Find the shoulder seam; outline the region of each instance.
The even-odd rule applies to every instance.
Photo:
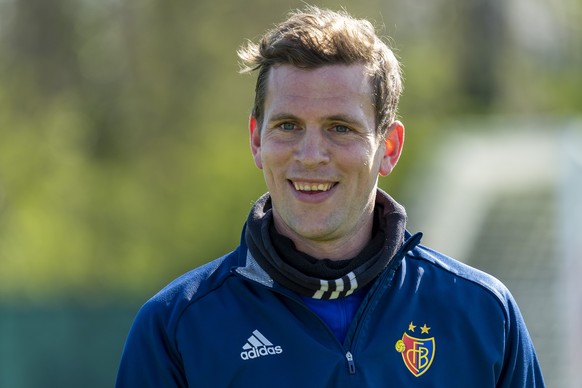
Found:
[[[420,245],[413,250],[408,252],[408,256],[414,259],[421,260],[429,264],[437,267],[453,275],[458,276],[466,281],[475,285],[481,288],[491,295],[497,302],[500,306],[507,321],[509,318],[509,307],[506,302],[506,299],[503,292],[507,292],[506,287],[502,282],[492,275],[485,272],[479,269],[451,258],[424,246]],[[474,278],[467,272],[458,271],[454,268],[448,267],[439,256],[455,261],[461,268],[471,270],[478,274],[482,275],[490,281],[495,283],[499,288],[497,289],[492,285]],[[432,260],[420,254],[414,252],[419,249],[420,249],[435,260]]]

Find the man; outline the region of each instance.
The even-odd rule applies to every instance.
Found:
[[[402,207],[377,187],[378,175],[389,175],[401,155],[405,128],[395,117],[401,86],[399,64],[391,51],[376,35],[370,23],[340,13],[309,7],[295,13],[263,37],[259,44],[249,44],[238,52],[248,71],[259,70],[255,103],[249,125],[251,149],[257,167],[263,170],[268,192],[255,203],[243,230],[240,246],[230,253],[175,280],[142,307],[129,334],[119,370],[117,387],[255,386],[262,387],[380,387],[432,386],[437,387],[544,387],[534,348],[517,305],[506,288],[498,280],[419,244],[421,234],[411,235],[405,230],[406,213]]]

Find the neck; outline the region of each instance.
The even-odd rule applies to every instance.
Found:
[[[286,226],[275,213],[273,218],[275,227],[278,233],[292,240],[297,250],[307,254],[317,259],[328,259],[333,261],[346,260],[354,257],[368,244],[372,237],[373,223],[373,208],[372,212],[365,218],[365,222],[354,229],[354,232],[347,236],[342,236],[342,238],[308,238],[299,235]]]

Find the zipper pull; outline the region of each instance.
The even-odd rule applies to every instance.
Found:
[[[348,363],[348,367],[350,374],[355,374],[355,364],[353,358],[353,356],[349,350],[346,354],[346,358]]]

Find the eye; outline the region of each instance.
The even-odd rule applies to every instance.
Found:
[[[344,125],[335,125],[333,128],[334,131],[338,133],[346,133],[350,132],[350,128]]]
[[[284,131],[291,131],[295,129],[296,128],[295,124],[288,122],[280,124],[280,128]]]

